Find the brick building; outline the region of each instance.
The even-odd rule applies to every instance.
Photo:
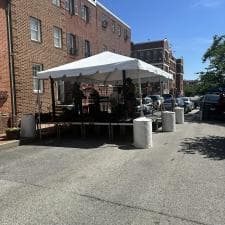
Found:
[[[169,45],[169,43],[167,39],[162,40],[142,43],[140,43],[132,44],[131,53],[132,57],[138,58],[144,61],[160,68],[172,74],[173,74],[174,79],[172,82],[166,83],[163,84],[163,92],[165,93],[169,93],[169,92],[174,94],[181,95],[183,94],[183,59],[176,59],[173,55],[172,51]],[[160,86],[159,81],[158,83],[152,84],[153,88],[152,92],[155,93],[159,92]]]
[[[183,73],[184,75],[183,66],[183,59],[181,58],[182,59],[177,59],[176,62],[176,88],[178,93],[184,94],[184,86]]]
[[[24,113],[37,112],[37,93],[40,92],[42,101],[42,109],[46,111],[51,111],[50,86],[48,80],[38,86],[36,75],[37,71],[50,68],[99,53],[106,50],[130,56],[130,44],[131,32],[130,27],[100,3],[94,0],[0,0],[0,92],[7,92],[7,96],[2,105],[0,103],[0,112],[12,113],[19,116]],[[55,85],[56,91],[56,100],[65,101],[63,93],[70,86],[66,83],[60,81]]]

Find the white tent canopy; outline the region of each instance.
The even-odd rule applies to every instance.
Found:
[[[126,77],[133,79],[149,79],[154,80],[154,78],[158,80],[169,79],[173,79],[172,75],[160,69],[142,61],[137,59],[124,56],[107,51],[102,53],[86,58],[70,63],[40,72],[37,75],[39,79],[48,79],[50,78],[59,80],[60,79],[79,78],[83,78],[92,79],[104,82],[117,81],[123,80],[122,71],[126,71]]]

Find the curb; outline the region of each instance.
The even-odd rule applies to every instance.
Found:
[[[14,141],[10,141],[6,143],[2,144],[0,144],[0,151],[3,150],[10,148],[16,147],[20,145],[20,141],[18,140],[12,140]]]

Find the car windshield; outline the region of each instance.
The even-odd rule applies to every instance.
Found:
[[[171,99],[172,97],[172,95],[170,94],[163,94],[163,98],[166,99]]]
[[[219,95],[206,95],[204,99],[204,101],[213,102],[217,103],[219,100]]]

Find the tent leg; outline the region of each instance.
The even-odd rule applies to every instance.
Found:
[[[125,96],[126,80],[126,72],[124,69],[122,72],[123,78],[122,76],[123,82],[123,92],[124,104],[126,108],[127,104]]]
[[[38,78],[38,92],[37,96],[38,102],[38,123],[39,135],[40,141],[42,139],[41,126],[41,111],[40,96],[40,81]]]
[[[138,80],[139,90],[140,104],[141,111],[140,112],[140,116],[143,117],[144,115],[143,110],[142,97],[141,83],[141,81],[140,76],[138,76]]]
[[[53,120],[54,122],[55,120],[55,101],[54,86],[54,81],[50,76],[50,81],[51,91],[52,105]]]

